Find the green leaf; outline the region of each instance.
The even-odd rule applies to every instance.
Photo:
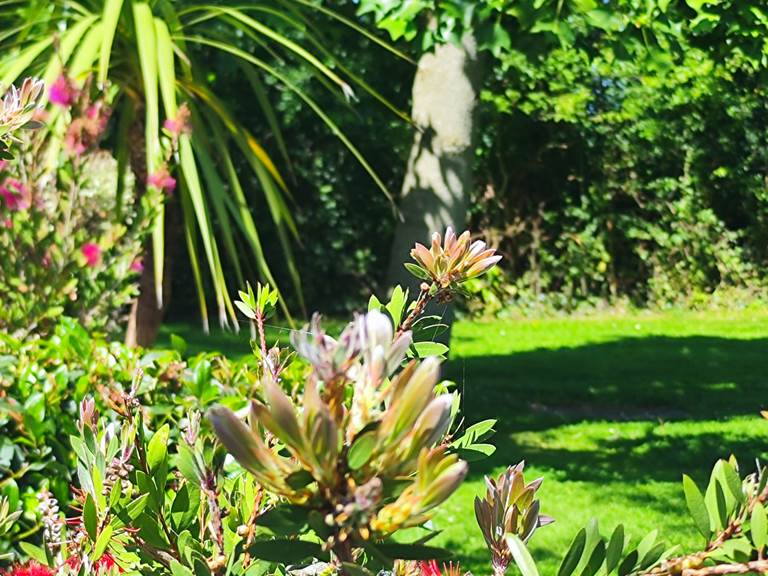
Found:
[[[357,470],[363,467],[370,460],[377,442],[377,436],[375,432],[369,431],[357,437],[350,448],[347,457],[350,470]]]
[[[105,0],[102,13],[103,31],[102,42],[100,48],[98,81],[101,86],[105,85],[107,81],[110,57],[112,50],[112,46],[121,11],[122,10],[123,0]]]
[[[444,356],[449,350],[448,346],[439,342],[417,342],[412,345],[415,350],[418,357],[421,358],[425,358],[431,356]]]
[[[48,560],[44,549],[40,547],[27,542],[19,542],[19,547],[27,556],[45,566],[48,566]]]
[[[156,470],[165,460],[167,456],[168,441],[170,434],[170,428],[168,424],[165,424],[153,435],[149,443],[147,451],[147,463],[151,471]]]
[[[380,301],[376,296],[372,294],[369,300],[367,309],[369,312],[373,310],[381,311],[382,307],[383,307]]]
[[[733,496],[736,501],[743,504],[746,500],[742,487],[742,482],[735,469],[731,463],[724,461],[723,460],[721,468],[721,475],[723,480],[729,491]]]
[[[606,571],[609,575],[618,564],[624,549],[625,539],[624,528],[622,524],[618,524],[614,530],[609,541],[606,553]]]
[[[190,569],[183,565],[175,559],[171,559],[170,565],[172,576],[195,576],[193,572]]]
[[[510,551],[515,561],[523,576],[540,576],[535,563],[525,545],[519,537],[513,534],[508,536],[506,540]]]
[[[98,521],[96,506],[92,497],[90,494],[88,494],[83,508],[82,516],[84,525],[88,534],[92,541],[96,541],[97,537]]]
[[[416,277],[423,280],[432,280],[428,272],[416,264],[408,262],[403,264],[406,270]]]
[[[557,576],[570,576],[574,571],[580,562],[584,549],[586,541],[586,530],[583,528],[578,531],[571,544],[558,570]]]
[[[90,556],[91,560],[94,561],[98,560],[105,552],[108,546],[113,533],[113,527],[108,523],[101,532],[98,537]]]
[[[588,560],[581,573],[581,576],[594,576],[598,571],[604,562],[606,555],[606,550],[604,541],[602,540],[598,540],[591,553]]]
[[[320,544],[302,540],[277,539],[273,540],[256,542],[249,547],[249,551],[253,557],[273,562],[288,563],[293,563],[300,562],[308,558],[318,558],[326,556]]]
[[[768,520],[764,506],[760,502],[756,502],[751,515],[751,525],[750,530],[751,538],[755,546],[758,550],[762,550],[766,545],[768,538]]]
[[[638,559],[639,555],[637,550],[634,550],[628,554],[620,564],[618,570],[618,576],[625,576],[633,572],[637,564]]]
[[[126,511],[130,519],[133,520],[137,518],[141,514],[145,508],[148,502],[150,495],[145,493],[138,497],[134,500],[130,502],[126,508]]]
[[[400,285],[394,287],[389,303],[386,306],[386,310],[388,311],[393,321],[395,328],[397,328],[400,324],[407,297],[407,289],[405,292]]]
[[[719,527],[724,528],[728,523],[728,508],[724,490],[722,485],[719,481],[715,481],[715,491],[717,511]]]
[[[158,96],[157,46],[154,20],[149,4],[137,1],[133,6],[133,16],[139,55],[139,60],[142,77],[145,109],[145,139],[147,174],[154,174],[162,161],[160,138],[159,103]],[[164,247],[164,207],[162,203],[157,207],[152,234],[153,261],[156,297],[158,305],[163,304]]]
[[[665,545],[661,542],[654,545],[642,558],[639,563],[641,571],[649,568],[658,562],[665,550]]]
[[[683,475],[683,488],[687,505],[690,513],[699,532],[708,540],[711,536],[710,525],[710,516],[703,496],[693,480],[687,475]]]

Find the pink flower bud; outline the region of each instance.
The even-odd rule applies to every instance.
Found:
[[[77,91],[70,80],[62,73],[51,86],[49,92],[49,101],[53,104],[66,108],[72,105],[77,95]]]
[[[81,252],[85,258],[86,262],[89,267],[95,267],[100,263],[102,250],[98,244],[91,242],[87,242],[81,246]]]

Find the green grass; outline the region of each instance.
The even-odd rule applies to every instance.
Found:
[[[530,545],[544,575],[555,574],[559,561],[576,531],[592,517],[597,517],[605,534],[621,521],[636,538],[657,527],[665,541],[688,548],[702,544],[686,512],[680,481],[683,472],[704,483],[716,458],[734,453],[745,468],[751,469],[755,457],[765,457],[768,423],[757,414],[768,402],[768,310],[742,312],[704,313],[680,312],[566,319],[458,323],[455,327],[448,375],[464,387],[465,415],[470,422],[492,417],[499,418],[495,456],[472,467],[469,479],[435,518],[435,526],[444,530],[437,542],[452,548],[474,574],[488,573],[487,558],[482,539],[474,527],[472,500],[483,492],[482,475],[500,473],[504,466],[526,459],[529,478],[546,477],[541,491],[542,511],[556,519],[556,523],[538,531]]]
[[[483,475],[499,473],[505,466],[526,459],[528,478],[546,477],[540,493],[543,512],[556,518],[556,523],[540,530],[530,544],[543,575],[556,574],[557,564],[575,532],[592,517],[597,517],[604,533],[621,521],[635,538],[657,527],[665,541],[688,548],[702,544],[685,510],[679,478],[685,472],[704,484],[715,459],[734,453],[749,471],[755,458],[766,456],[768,425],[757,413],[768,404],[768,309],[733,312],[677,312],[563,319],[456,323],[453,335],[451,360],[445,373],[463,389],[465,418],[470,422],[497,417],[496,452],[490,459],[472,465],[468,481],[437,515],[433,524],[443,531],[435,542],[453,549],[465,568],[477,574],[488,573],[487,554],[474,522],[473,499],[484,492]],[[216,347],[233,356],[248,353],[247,335],[216,339],[217,345],[180,327],[171,328],[189,339],[191,351]]]

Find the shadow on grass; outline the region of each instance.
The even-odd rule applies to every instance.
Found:
[[[568,348],[532,350],[504,356],[494,355],[452,358],[445,375],[459,383],[464,395],[464,413],[469,422],[490,418],[498,418],[495,456],[472,466],[473,476],[524,458],[534,465],[560,471],[570,480],[601,481],[678,481],[683,471],[707,472],[716,458],[734,453],[745,465],[763,453],[768,444],[757,435],[768,436],[768,422],[759,419],[759,410],[768,404],[768,339],[744,340],[702,336],[676,337],[650,336]],[[578,422],[635,422],[639,428],[630,437],[599,430],[586,446],[576,438],[563,442],[530,441],[521,431],[550,431],[559,437],[585,433],[581,430],[550,430]],[[718,420],[736,416],[755,416],[755,426],[745,432],[730,434],[695,426],[669,435],[664,430],[663,422]]]
[[[643,338],[626,338],[610,342],[571,348],[543,349],[502,356],[492,355],[454,358],[447,366],[446,376],[455,380],[463,388],[466,413],[474,418],[503,417],[502,425],[508,429],[537,429],[537,422],[548,428],[552,423],[584,420],[611,420],[713,418],[757,413],[759,408],[768,404],[768,339],[743,340],[701,336],[679,337],[652,336]]]

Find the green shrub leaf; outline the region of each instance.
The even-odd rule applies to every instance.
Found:
[[[573,573],[580,561],[583,553],[586,541],[586,530],[582,527],[574,538],[562,562],[558,571],[557,576],[569,576]]]
[[[511,535],[507,537],[507,544],[517,565],[523,576],[539,576],[539,573],[535,563],[527,548],[520,538],[515,535]]]
[[[768,520],[764,506],[759,502],[757,502],[752,510],[751,519],[751,537],[756,549],[761,550],[765,547],[768,534]]]
[[[699,532],[708,540],[711,536],[710,525],[710,517],[703,495],[692,479],[687,475],[683,475],[683,488],[687,505],[690,513]]]
[[[624,528],[622,524],[617,525],[612,534],[606,552],[606,572],[610,574],[619,563],[624,548],[625,540]]]

